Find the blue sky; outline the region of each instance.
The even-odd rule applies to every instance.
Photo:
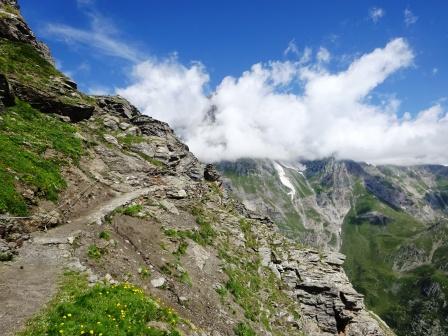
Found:
[[[265,0],[255,1],[165,0],[137,1],[83,0],[20,0],[23,14],[37,35],[49,45],[60,69],[76,80],[83,91],[90,93],[117,93],[127,98],[144,113],[168,122],[199,158],[208,161],[246,157],[266,157],[283,160],[300,158],[313,159],[332,156],[376,163],[408,164],[427,163],[448,164],[448,115],[447,111],[448,63],[448,1],[321,1]],[[209,112],[212,104],[215,108],[213,119]]]
[[[132,62],[115,57],[96,53],[94,49],[73,44],[68,45],[45,31],[48,24],[62,24],[88,30],[91,24],[91,15],[97,15],[114,27],[113,36],[138,50],[142,56],[164,57],[176,51],[181,62],[188,64],[192,61],[201,61],[210,73],[211,89],[227,75],[238,76],[256,62],[285,59],[283,53],[289,42],[294,40],[301,53],[305,47],[316,49],[322,46],[328,49],[332,55],[331,67],[335,69],[347,67],[347,59],[382,46],[394,37],[405,37],[416,55],[415,65],[391,77],[377,91],[400,96],[403,110],[414,112],[447,95],[448,79],[448,22],[446,18],[448,2],[444,1],[283,1],[171,1],[111,1],[107,0],[85,1],[21,0],[21,5],[24,16],[39,36],[48,44],[63,70],[69,72],[85,91],[94,88],[108,88],[124,85]],[[383,15],[374,22],[370,15],[373,8],[382,9]],[[406,8],[416,18],[416,22],[406,24],[404,18]]]

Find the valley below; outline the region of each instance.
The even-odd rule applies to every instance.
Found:
[[[222,162],[217,166],[222,173],[231,192],[249,208],[271,217],[283,233],[306,246],[313,246],[317,249],[339,251],[348,257],[343,267],[356,289],[365,295],[367,307],[383,318],[399,335],[445,335],[448,331],[447,319],[448,307],[448,266],[447,261],[448,235],[447,204],[448,168],[444,166],[377,166],[349,161],[339,161],[331,158],[326,160],[285,163],[268,160],[245,159],[234,162]]]

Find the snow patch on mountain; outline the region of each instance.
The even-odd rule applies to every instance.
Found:
[[[273,163],[276,170],[278,174],[280,180],[282,184],[290,190],[287,194],[291,197],[291,201],[293,201],[296,193],[294,186],[288,178],[282,166],[278,163],[274,161]]]

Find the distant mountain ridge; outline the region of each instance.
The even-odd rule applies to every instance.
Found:
[[[368,306],[376,312],[401,335],[444,335],[448,333],[448,257],[448,166],[428,165],[404,167],[394,166],[377,166],[351,161],[330,158],[316,161],[286,162],[267,160],[243,159],[232,162],[221,162],[217,165],[232,193],[250,209],[269,215],[284,233],[306,245],[325,250],[340,251],[347,255],[345,269],[355,287],[365,295]]]

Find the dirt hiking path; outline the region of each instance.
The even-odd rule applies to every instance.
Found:
[[[68,237],[72,237],[76,232],[88,230],[88,225],[92,223],[99,223],[107,215],[117,208],[149,192],[149,187],[122,194],[118,194],[106,202],[86,211],[75,219],[71,219],[70,223],[53,228],[46,232],[34,232],[31,240],[24,243],[23,247],[19,250],[19,254],[12,262],[0,263],[0,336],[10,336],[22,329],[26,321],[43,308],[46,303],[55,295],[57,288],[57,279],[66,267],[80,266],[79,260],[71,256],[68,249]]]

